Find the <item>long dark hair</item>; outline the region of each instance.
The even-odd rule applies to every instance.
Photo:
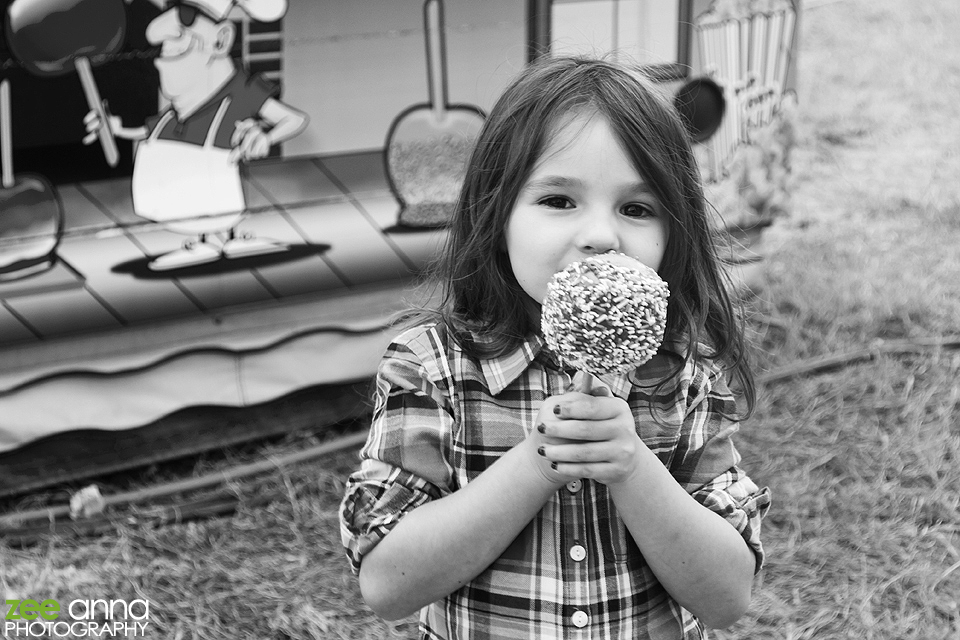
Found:
[[[742,335],[742,329],[715,246],[716,232],[709,223],[699,172],[688,134],[669,101],[639,71],[604,60],[569,57],[545,58],[526,67],[510,84],[491,110],[472,153],[445,251],[439,260],[436,276],[443,293],[437,313],[469,356],[481,358],[503,355],[540,330],[525,309],[528,297],[514,277],[506,251],[501,250],[506,224],[521,190],[547,144],[549,133],[560,117],[575,111],[594,112],[606,118],[641,177],[648,183],[668,215],[668,238],[659,273],[671,289],[667,317],[667,335],[685,343],[685,359],[715,358],[730,371],[746,402],[746,416],[753,411],[755,388]],[[471,340],[471,334],[484,336],[484,340]]]

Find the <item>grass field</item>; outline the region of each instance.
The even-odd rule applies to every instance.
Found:
[[[751,302],[761,375],[812,358],[874,349],[872,354],[830,369],[765,384],[756,416],[743,426],[739,446],[753,478],[772,489],[775,502],[763,525],[768,562],[756,586],[753,607],[735,627],[715,634],[718,638],[928,640],[960,638],[960,351],[934,346],[937,340],[960,337],[960,44],[960,4],[953,0],[820,0],[803,12],[800,56],[798,141],[794,156],[793,214],[768,231],[767,283]],[[114,531],[88,538],[51,537],[29,549],[0,548],[0,585],[7,598],[142,598],[150,600],[150,638],[415,638],[413,620],[387,625],[364,607],[340,549],[336,507],[356,453],[351,451],[229,486],[241,499],[236,516],[161,526],[149,524],[152,505],[118,513]],[[319,438],[301,434],[275,443],[237,449],[192,462],[152,469],[133,480],[142,485],[303,448]],[[910,351],[886,351],[904,338],[930,344]]]

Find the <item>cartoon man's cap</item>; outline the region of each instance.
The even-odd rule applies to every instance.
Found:
[[[234,6],[238,7],[257,21],[270,22],[278,20],[285,14],[287,7],[287,0],[191,0],[190,3],[202,8],[205,12],[221,21],[225,20]]]

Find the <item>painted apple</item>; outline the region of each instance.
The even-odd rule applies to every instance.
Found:
[[[97,112],[104,123],[107,117],[91,66],[107,60],[123,46],[126,29],[126,14],[123,0],[14,0],[7,8],[5,24],[6,41],[13,54],[30,73],[42,77],[51,77],[77,71],[89,108]],[[118,165],[119,155],[114,137],[109,127],[101,127],[98,134],[108,165],[114,167]]]
[[[16,175],[12,186],[0,188],[0,279],[10,279],[33,273],[48,266],[54,260],[54,253],[62,235],[63,223],[62,206],[58,195],[49,182],[41,176],[33,174]]]
[[[8,8],[6,35],[11,50],[28,71],[39,76],[56,76],[72,72],[78,57],[94,58],[115,53],[124,44],[126,17],[123,0],[14,0]]]

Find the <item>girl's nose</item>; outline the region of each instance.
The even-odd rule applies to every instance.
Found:
[[[174,7],[162,13],[148,24],[145,33],[148,42],[153,45],[161,45],[165,40],[178,38],[181,34],[181,28],[177,14],[178,9]]]
[[[606,213],[595,213],[597,214],[584,216],[577,240],[578,249],[585,254],[600,254],[609,251],[618,251],[620,244],[616,216]]]

